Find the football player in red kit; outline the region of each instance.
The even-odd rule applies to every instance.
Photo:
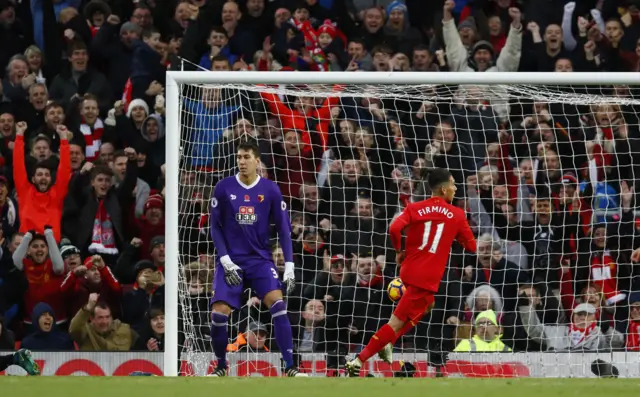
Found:
[[[345,366],[349,377],[359,377],[361,365],[378,352],[383,361],[391,361],[392,346],[398,338],[414,327],[424,314],[430,310],[434,303],[434,298],[446,268],[452,244],[455,239],[468,251],[476,253],[476,242],[467,220],[465,212],[451,204],[456,191],[455,180],[447,170],[435,169],[429,174],[428,183],[432,192],[432,197],[423,201],[409,204],[400,216],[395,219],[390,226],[391,241],[396,251],[396,260],[400,268],[400,277],[407,288],[388,323],[379,329],[362,352]],[[402,233],[406,230],[405,251],[402,250]]]

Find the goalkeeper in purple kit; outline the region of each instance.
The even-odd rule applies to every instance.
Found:
[[[228,342],[228,320],[232,310],[241,308],[245,283],[253,289],[258,297],[269,307],[272,316],[275,338],[286,366],[286,375],[290,377],[308,376],[299,371],[294,363],[292,331],[283,297],[282,288],[269,246],[271,223],[275,224],[285,259],[285,269],[283,280],[290,294],[293,290],[295,282],[290,220],[280,191],[275,182],[259,177],[256,171],[260,161],[259,147],[250,143],[238,144],[237,159],[239,174],[223,179],[216,185],[211,203],[211,233],[218,256],[213,283],[211,341],[218,365],[211,376],[221,377],[227,375],[226,351]]]

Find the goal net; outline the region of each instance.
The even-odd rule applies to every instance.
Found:
[[[250,72],[236,72],[236,82],[212,83],[213,74],[202,73],[200,82],[191,75],[186,84],[176,73],[168,135],[174,134],[169,165],[178,184],[174,208],[178,213],[173,247],[178,250],[177,307],[178,328],[176,348],[180,375],[207,375],[216,365],[209,338],[211,287],[216,257],[208,220],[212,190],[220,179],[237,174],[235,149],[241,141],[254,140],[261,149],[260,176],[276,181],[287,203],[292,227],[297,287],[286,299],[293,331],[296,357],[302,370],[317,376],[339,376],[346,358],[356,355],[395,309],[386,287],[400,273],[388,235],[388,225],[409,204],[430,196],[427,178],[433,168],[449,169],[458,187],[453,205],[463,208],[478,242],[478,254],[466,252],[455,243],[432,311],[394,345],[395,361],[390,366],[374,358],[365,366],[365,376],[560,376],[585,377],[618,373],[622,376],[640,376],[635,355],[640,348],[640,290],[638,266],[630,256],[640,245],[640,220],[635,205],[640,172],[640,92],[634,85],[566,85],[568,74],[547,74],[546,85],[531,83],[526,74],[512,84],[500,84],[500,77],[487,75],[485,84],[456,84],[456,74],[448,74],[447,84],[389,84],[395,77],[380,76],[378,84],[354,84],[363,74],[331,73],[305,80],[286,73],[270,74],[269,84],[253,84],[262,80]],[[247,289],[242,307],[230,316],[228,358],[231,375],[277,376],[283,371],[267,308]],[[285,260],[274,232],[271,242],[273,258],[281,278]]]

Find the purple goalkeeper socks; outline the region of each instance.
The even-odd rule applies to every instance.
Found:
[[[287,315],[286,306],[284,301],[280,300],[275,302],[270,309],[275,335],[276,342],[281,352],[283,359],[286,364],[286,368],[294,367],[293,352],[293,340],[291,327],[289,319]]]
[[[212,347],[217,360],[217,366],[223,368],[227,368],[226,353],[228,342],[228,316],[217,312],[212,312],[212,322],[210,332]]]

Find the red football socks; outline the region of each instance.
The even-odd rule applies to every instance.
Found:
[[[387,324],[386,324],[378,330],[361,353],[357,356],[363,363],[376,354],[385,346],[389,343],[393,342],[396,338],[394,330]]]
[[[412,321],[407,321],[400,330],[396,333],[392,343],[395,344],[397,340],[413,328],[415,326],[410,322]]]

